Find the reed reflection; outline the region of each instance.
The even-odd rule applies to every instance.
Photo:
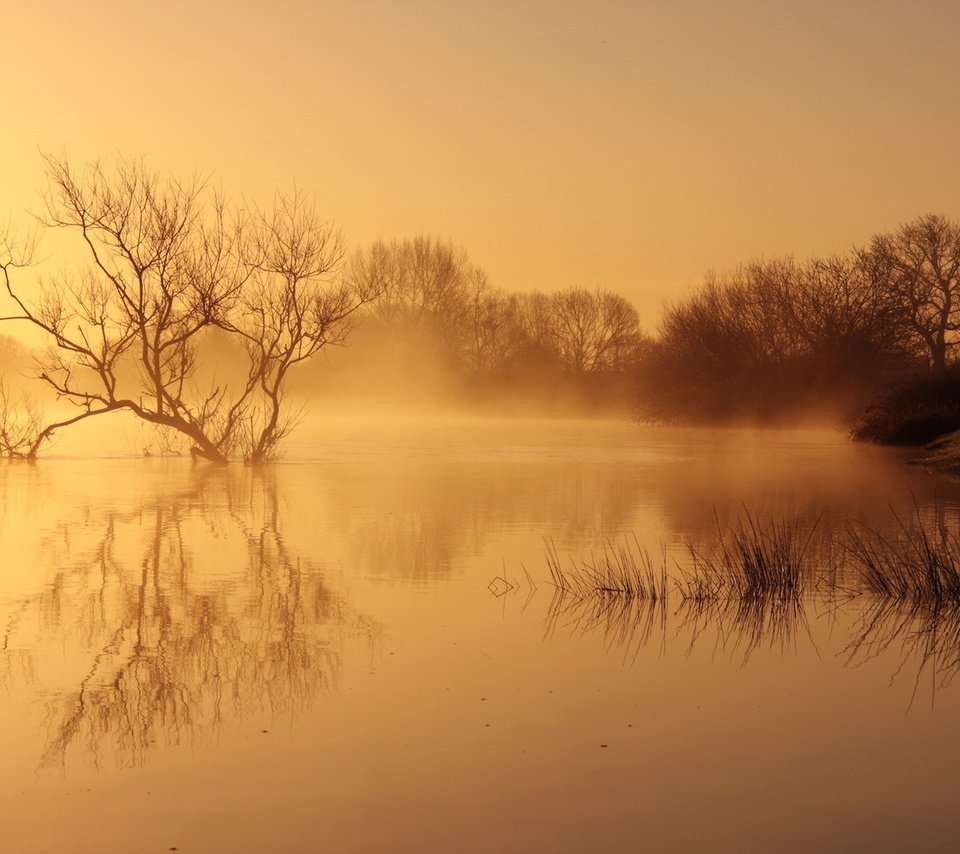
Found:
[[[931,705],[938,690],[950,684],[960,669],[960,535],[945,525],[942,508],[917,505],[910,525],[891,513],[900,535],[894,539],[861,526],[848,525],[842,539],[814,539],[815,529],[805,529],[798,520],[762,524],[747,514],[732,531],[721,532],[712,550],[704,555],[690,546],[688,567],[677,562],[675,576],[668,576],[666,549],[659,569],[635,540],[609,546],[600,554],[563,563],[552,543],[547,542],[546,557],[554,591],[545,620],[547,638],[561,632],[602,637],[606,650],[619,650],[630,664],[654,641],[663,655],[670,640],[691,652],[702,640],[712,644],[712,654],[740,656],[744,665],[761,646],[784,653],[806,642],[819,657],[813,624],[824,623],[829,634],[845,631],[847,639],[839,652],[847,665],[856,666],[875,660],[891,663],[894,679],[902,672],[914,673],[913,704],[925,673],[930,675]]]
[[[71,755],[80,755],[96,764],[140,765],[155,748],[215,737],[225,723],[261,713],[292,717],[309,706],[320,693],[338,685],[345,642],[350,636],[373,640],[378,626],[354,610],[330,585],[318,563],[290,551],[284,537],[281,507],[272,476],[249,470],[198,470],[183,490],[154,495],[129,512],[85,508],[47,540],[44,551],[55,558],[58,568],[44,589],[21,600],[5,628],[4,669],[8,678],[30,680],[36,668],[53,668],[51,650],[66,650],[66,674],[59,689],[47,693],[42,767],[63,766]]]
[[[800,599],[760,596],[747,600],[725,599],[702,600],[684,599],[672,606],[669,599],[631,599],[620,596],[590,596],[581,598],[557,591],[550,602],[545,620],[545,636],[549,638],[561,633],[601,636],[608,652],[617,651],[626,663],[633,664],[645,649],[655,647],[659,655],[664,655],[674,645],[690,654],[697,646],[708,645],[712,656],[721,655],[739,659],[746,665],[757,648],[766,647],[785,653],[805,638],[813,645],[805,603]]]
[[[856,630],[844,651],[848,663],[854,667],[888,655],[898,658],[900,663],[891,678],[913,674],[912,704],[919,695],[925,676],[929,676],[930,704],[934,703],[937,691],[949,686],[960,670],[960,610],[955,606],[929,606],[919,603],[910,603],[889,599],[880,599],[873,602],[859,613]]]

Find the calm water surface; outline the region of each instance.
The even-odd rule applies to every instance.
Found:
[[[68,445],[36,466],[0,465],[0,740],[5,764],[0,780],[0,851],[320,851],[955,850],[960,843],[956,806],[960,785],[960,685],[950,684],[960,650],[946,631],[932,643],[909,616],[859,599],[829,604],[814,596],[790,616],[727,607],[704,613],[671,598],[665,606],[602,607],[558,601],[549,585],[543,540],[551,540],[564,561],[590,556],[628,535],[677,570],[692,547],[705,550],[747,510],[761,518],[799,519],[828,541],[854,522],[896,535],[894,511],[957,528],[960,506],[957,483],[908,469],[896,451],[851,445],[837,432],[677,431],[615,423],[446,421],[306,424],[283,461],[262,474],[237,465],[221,471],[171,459],[75,455]]]

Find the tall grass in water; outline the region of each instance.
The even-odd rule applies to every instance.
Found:
[[[925,524],[917,507],[914,520],[908,526],[894,513],[900,531],[895,543],[866,526],[848,527],[845,549],[859,570],[860,582],[865,591],[875,596],[929,608],[960,607],[960,534],[947,530],[943,524]]]
[[[676,587],[682,599],[700,601],[723,599],[799,598],[803,595],[809,574],[807,555],[816,527],[807,529],[798,521],[772,522],[766,527],[746,511],[735,529],[726,533],[718,527],[719,539],[712,553],[704,554],[689,546],[691,569],[681,575]],[[665,554],[659,569],[634,537],[618,544],[608,543],[601,553],[564,565],[552,541],[545,541],[546,558],[553,585],[560,594],[578,599],[607,596],[650,601],[667,600],[671,586]]]
[[[546,558],[555,592],[547,615],[546,634],[551,637],[560,629],[583,634],[601,632],[607,649],[623,649],[625,660],[633,659],[657,632],[662,648],[666,641],[666,609],[669,587],[665,556],[659,568],[655,568],[649,553],[641,548],[635,536],[620,543],[608,542],[599,554],[591,554],[589,558],[570,561],[569,566],[565,567],[553,542],[548,539],[545,544]]]
[[[761,645],[789,647],[810,630],[805,607],[813,598],[830,613],[853,602],[861,615],[845,652],[849,664],[859,664],[899,648],[902,660],[898,673],[911,662],[917,662],[915,697],[924,671],[932,674],[931,691],[949,683],[960,671],[960,530],[927,520],[917,507],[914,518],[905,522],[894,513],[898,531],[888,538],[865,526],[849,526],[842,535],[815,539],[818,525],[804,525],[798,520],[763,523],[747,512],[733,528],[720,529],[717,544],[706,555],[689,546],[690,563],[679,567],[676,580],[668,579],[666,558],[658,569],[634,538],[619,545],[609,544],[599,556],[562,561],[552,541],[546,544],[547,559],[555,591],[547,618],[548,636],[563,628],[582,633],[601,633],[606,647],[622,649],[627,660],[635,658],[641,649],[657,639],[662,651],[666,649],[669,594],[682,600],[671,611],[678,635],[687,634],[691,650],[704,637],[711,638],[720,652],[742,654],[745,661]]]
[[[619,544],[608,542],[599,555],[592,554],[589,558],[571,562],[570,567],[565,569],[554,544],[548,539],[545,544],[547,561],[553,585],[560,594],[578,599],[600,596],[618,597],[633,600],[659,601],[668,599],[669,584],[665,559],[659,569],[655,569],[649,553],[641,547],[634,537]]]
[[[748,657],[751,651],[766,641],[786,648],[807,625],[802,602],[807,573],[806,556],[814,532],[796,522],[762,525],[748,513],[732,533],[722,533],[714,551],[706,557],[691,547],[692,570],[674,584],[683,602],[675,615],[691,630],[691,647],[709,622],[721,626],[720,641]],[[547,635],[552,635],[561,627],[582,633],[601,632],[608,647],[624,648],[627,658],[632,657],[656,635],[665,643],[668,599],[673,583],[668,575],[666,555],[658,568],[634,537],[619,544],[608,544],[600,554],[563,563],[553,542],[546,542],[546,558],[555,592],[547,618]]]
[[[726,598],[746,601],[762,599],[800,599],[805,591],[808,575],[806,558],[816,527],[806,530],[799,521],[782,521],[763,526],[756,517],[745,511],[736,528],[726,533],[719,529],[719,540],[712,553],[705,555],[689,547],[692,569],[684,574],[678,586],[682,599],[704,601]]]

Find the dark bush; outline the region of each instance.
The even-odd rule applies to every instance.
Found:
[[[887,393],[872,403],[857,420],[851,435],[857,440],[896,445],[922,445],[946,434],[960,429],[960,365],[953,364],[943,372],[922,374],[893,385]]]

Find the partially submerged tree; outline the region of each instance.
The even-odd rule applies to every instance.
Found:
[[[26,458],[43,427],[40,409],[36,402],[23,391],[16,393],[7,381],[11,365],[23,363],[25,359],[25,351],[16,340],[0,334],[0,457],[15,458]],[[0,272],[7,283],[14,271],[32,263],[34,249],[32,237],[20,237],[9,227],[0,232]]]
[[[222,463],[237,452],[256,463],[268,458],[296,420],[283,403],[288,372],[327,345],[343,342],[358,308],[373,297],[372,289],[351,287],[337,277],[342,257],[340,234],[298,195],[278,197],[272,210],[262,214],[235,207],[201,181],[180,182],[160,177],[139,162],[123,162],[110,172],[97,163],[78,175],[65,160],[47,157],[50,185],[45,214],[48,225],[77,234],[91,264],[79,277],[41,281],[38,299],[28,299],[12,273],[23,261],[8,252],[2,265],[6,293],[16,310],[3,319],[24,321],[44,333],[50,346],[40,365],[39,379],[80,411],[43,427],[26,453],[31,457],[59,429],[92,417],[124,410],[149,423],[187,438],[194,456]],[[242,379],[226,380],[208,363],[211,337],[217,332],[228,341],[227,350],[247,357]]]
[[[10,390],[4,379],[0,377],[0,456],[10,458],[27,458],[43,427],[42,414],[39,405],[25,393],[15,394]]]

